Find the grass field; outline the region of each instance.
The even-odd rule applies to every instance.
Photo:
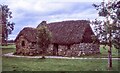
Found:
[[[106,71],[107,69],[107,60],[76,60],[60,59],[35,59],[21,58],[17,58],[3,57],[3,71]],[[113,61],[113,69],[111,69],[117,71],[118,69],[118,61],[116,60],[117,61]]]
[[[6,57],[2,57],[2,70],[5,71],[107,71],[107,60],[76,60],[60,59],[36,59],[20,58],[16,58]],[[10,46],[5,47],[2,49],[2,53],[4,54],[6,53],[13,52],[15,51],[15,47],[14,45],[10,45]],[[101,54],[96,56],[94,55],[92,56],[82,56],[85,57],[97,57],[97,56],[100,57],[98,56],[103,57],[107,57],[107,50],[106,50],[102,48],[99,50],[101,50]],[[120,61],[118,62],[117,60],[113,60],[113,66],[112,70],[114,71],[118,71],[118,65],[120,62]],[[118,51],[115,49],[113,49],[113,55],[114,57],[118,57]]]

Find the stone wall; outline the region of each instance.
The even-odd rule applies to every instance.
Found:
[[[39,52],[38,52],[37,48],[36,50],[37,46],[36,43],[34,46],[31,41],[30,43],[28,40],[27,40],[22,36],[21,36],[17,39],[16,44],[16,52],[13,54],[22,55],[32,55],[30,56],[35,55],[37,55],[41,53]],[[25,43],[25,46],[22,46],[22,41],[26,42]]]
[[[100,53],[99,46],[100,45],[89,43],[83,43],[79,44],[75,44],[70,47],[70,49],[66,48],[68,47],[66,46],[59,45],[58,48],[58,56],[78,56],[87,55]],[[53,55],[53,45],[50,45],[47,51],[47,55]]]
[[[53,46],[54,45],[50,44],[47,50],[46,56],[47,55],[53,55]]]
[[[58,48],[58,50],[57,55],[60,56],[74,56],[72,57],[77,56],[87,55],[100,53],[99,46],[100,45],[89,43],[81,43],[79,44],[75,44],[70,46],[70,49],[68,49],[68,47],[63,45],[59,45]],[[29,56],[36,55],[41,55],[42,53],[42,49],[37,49],[37,44],[32,45],[34,44],[33,43],[28,41],[22,36],[20,36],[18,40],[16,42],[16,53],[14,54],[23,55],[31,55]],[[46,55],[52,56],[53,54],[53,46],[54,45],[50,44],[46,52]],[[25,41],[25,46],[22,46],[22,41]]]
[[[76,44],[72,46],[71,47],[72,52],[73,50],[72,55],[72,56],[76,56],[87,55],[100,53],[99,46],[98,44],[86,43],[82,43],[80,44]]]

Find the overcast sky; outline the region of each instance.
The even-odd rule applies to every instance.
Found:
[[[25,27],[36,27],[41,21],[46,20],[48,23],[53,22],[69,20],[80,20],[84,19],[85,20],[90,19],[90,20],[94,19],[98,17],[97,12],[93,6],[91,5],[94,3],[99,3],[103,0],[0,0],[0,4],[7,4],[12,12],[13,14],[12,13],[13,18],[10,20],[13,21],[15,24],[15,29],[11,35],[9,35],[9,39],[15,39],[17,35],[20,31],[21,30]]]

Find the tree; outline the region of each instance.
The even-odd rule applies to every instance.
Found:
[[[45,25],[41,25],[41,26],[37,28],[37,41],[38,49],[42,49],[42,58],[45,58],[46,51],[51,41],[51,33]]]
[[[2,32],[1,30],[2,34],[1,32],[2,36],[1,35],[2,39],[2,45],[6,45],[7,43],[9,33],[10,35],[14,29],[14,27],[15,23],[9,21],[10,18],[11,20],[12,16],[11,15],[12,13],[8,7],[8,5],[0,5],[0,25],[2,28]]]
[[[93,5],[98,11],[99,16],[104,17],[103,20],[94,19],[96,20],[94,21],[92,21],[92,23],[93,25],[98,38],[100,39],[100,41],[105,43],[104,45],[106,46],[107,45],[109,46],[108,53],[108,68],[111,69],[112,67],[112,51],[111,49],[113,44],[117,49],[120,49],[120,1],[114,0],[116,1],[110,1],[107,3],[103,2],[105,1],[101,2],[101,4],[99,5],[93,4]]]

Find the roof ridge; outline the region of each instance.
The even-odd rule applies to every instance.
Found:
[[[89,22],[89,20],[67,20],[63,21],[60,21],[47,23],[47,24],[56,23],[68,22],[73,22],[82,21]]]

